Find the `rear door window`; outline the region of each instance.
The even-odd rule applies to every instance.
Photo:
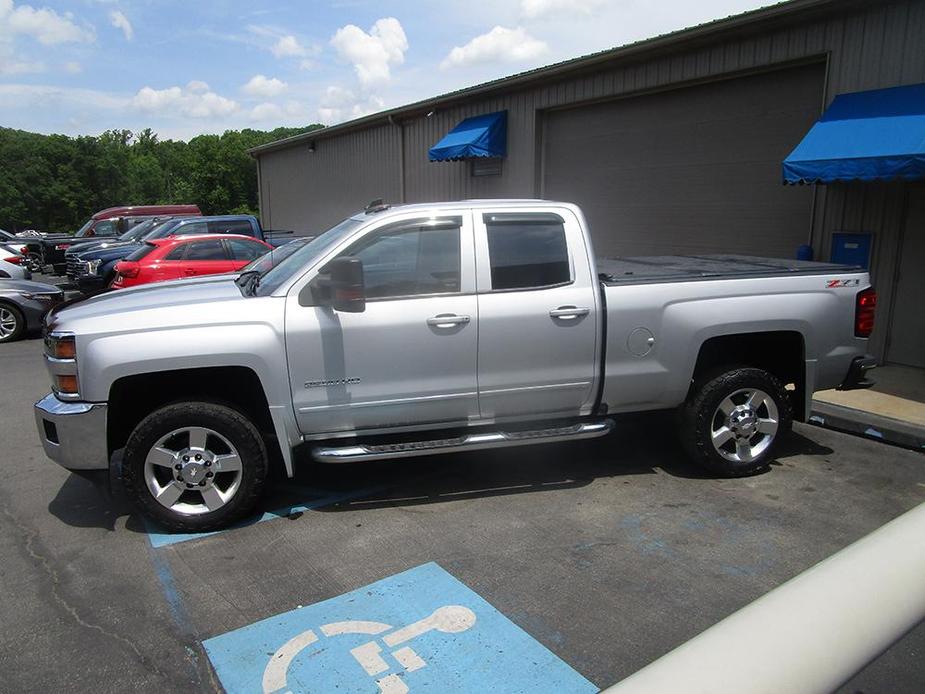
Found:
[[[174,235],[186,235],[203,234],[208,233],[208,223],[203,221],[201,222],[192,222],[187,224],[183,224],[174,229],[172,233]]]
[[[220,220],[208,222],[209,233],[236,234],[250,236],[255,236],[253,228],[251,224],[248,220]]]
[[[174,248],[165,256],[165,260],[183,260],[184,257],[189,244],[180,244]]]
[[[532,289],[564,285],[571,282],[571,270],[563,220],[557,214],[485,214],[484,219],[486,227],[489,250],[492,290]]]
[[[222,261],[227,260],[225,248],[221,240],[220,239],[208,240],[195,241],[185,244],[186,248],[185,261]]]

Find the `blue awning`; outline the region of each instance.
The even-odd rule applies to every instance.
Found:
[[[839,181],[916,180],[925,178],[925,84],[838,95],[823,115],[783,163],[784,183],[829,183]]]
[[[430,161],[447,161],[483,157],[503,157],[506,153],[506,131],[507,111],[502,111],[468,118],[462,121],[429,150]]]

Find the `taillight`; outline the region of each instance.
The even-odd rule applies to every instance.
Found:
[[[4,261],[13,264],[17,265],[21,265],[24,259],[22,256],[11,256],[4,258]]]
[[[116,272],[123,277],[128,278],[134,278],[138,276],[139,268],[136,264],[121,261],[114,266]]]
[[[876,292],[873,288],[869,288],[857,293],[856,298],[855,331],[856,337],[868,338],[871,334],[873,330],[875,322],[875,313],[877,301],[877,296]]]

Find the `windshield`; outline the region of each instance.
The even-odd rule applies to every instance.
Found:
[[[140,223],[122,234],[117,238],[121,241],[134,241],[139,240],[152,230],[153,227],[158,224],[163,223],[163,220],[150,219]]]
[[[166,237],[173,228],[178,225],[180,220],[172,219],[164,222],[160,223],[152,229],[149,229],[147,233],[138,240],[148,240]]]
[[[311,259],[322,254],[348,236],[367,221],[348,218],[306,243],[265,271],[259,277],[259,284],[255,292],[256,296],[268,296],[308,264]]]
[[[93,225],[94,220],[91,218],[75,233],[75,237],[84,237],[89,228]]]
[[[237,272],[241,273],[255,271],[263,275],[302,247],[313,240],[316,237],[305,237],[296,239],[276,248],[269,252],[257,258]]]

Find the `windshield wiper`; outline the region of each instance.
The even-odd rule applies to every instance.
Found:
[[[235,282],[239,287],[244,295],[254,296],[256,290],[259,285],[260,279],[262,273],[258,270],[250,270],[240,274],[235,280]]]

